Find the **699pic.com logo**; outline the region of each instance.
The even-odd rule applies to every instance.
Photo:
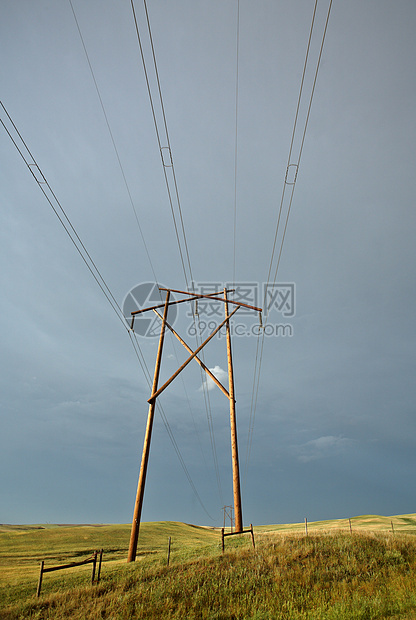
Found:
[[[161,285],[151,282],[146,282],[138,284],[132,288],[126,296],[123,303],[123,314],[129,327],[131,327],[132,319],[132,312],[160,305],[161,307],[156,310],[163,315],[163,307],[166,294],[165,291],[158,289]],[[136,314],[134,321],[134,332],[138,335],[144,337],[154,337],[159,336],[161,321],[152,309],[147,312]],[[177,306],[175,305],[169,307],[168,321],[171,326],[174,323],[177,315]],[[171,293],[169,302],[174,301],[173,295]]]

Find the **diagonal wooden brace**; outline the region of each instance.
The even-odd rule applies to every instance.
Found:
[[[229,393],[226,389],[217,378],[202,361],[196,354],[194,358],[202,368],[220,389],[229,399],[230,397]],[[166,325],[185,348],[189,353],[193,354],[194,352],[168,322],[165,322]],[[162,316],[156,309],[152,309],[158,317],[163,320]]]
[[[238,309],[238,305],[233,312],[219,325],[217,327],[211,334],[192,354],[172,376],[154,393],[148,401],[150,403],[154,402],[154,401],[165,389],[180,373],[189,363],[193,359],[196,357],[199,352],[218,332],[223,326],[233,315]]]

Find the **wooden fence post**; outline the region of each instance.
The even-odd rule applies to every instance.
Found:
[[[391,521],[392,534],[393,533],[394,535],[394,528],[393,521]]]
[[[97,551],[94,552],[94,557],[92,563],[93,564],[92,575],[91,583],[93,586],[95,578],[95,574],[97,559]]]
[[[39,582],[38,580],[37,596],[39,597],[40,595],[42,583],[43,571],[44,566],[44,562],[42,559],[40,567]]]
[[[169,537],[168,540],[168,549],[167,562],[167,566],[169,566],[170,559],[171,547],[171,537]]]
[[[253,526],[254,525],[250,524],[250,528],[252,541],[253,548],[255,551],[255,542],[254,537]]]
[[[222,545],[222,552],[223,554],[225,550],[224,537],[224,528],[221,529]]]
[[[308,526],[307,519],[305,516],[305,533],[307,537],[308,535]]]
[[[101,569],[103,553],[103,549],[100,550],[99,562],[97,578],[97,583],[99,583],[100,579]]]
[[[351,520],[349,517],[349,524],[350,534],[352,534],[352,527]]]

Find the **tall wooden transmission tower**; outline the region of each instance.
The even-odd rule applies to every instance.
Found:
[[[230,319],[241,306],[260,313],[262,309],[228,299],[228,293],[233,292],[224,288],[222,297],[221,292],[205,295],[170,289],[159,289],[166,292],[165,303],[132,312],[131,330],[134,326],[134,319],[136,315],[147,311],[154,311],[162,321],[159,339],[151,397],[149,399],[149,409],[136,497],[127,562],[135,561],[136,557],[138,539],[146,478],[154,416],[157,398],[190,362],[194,359],[227,397],[230,403],[230,421],[234,503],[235,525],[235,534],[243,531],[239,466],[233,368],[231,342]],[[224,302],[225,312],[225,319],[219,324],[205,341],[193,351],[167,321],[168,310],[171,305],[197,300],[203,298]],[[224,387],[197,355],[203,348],[220,330],[225,324],[226,333],[228,368],[229,390]],[[168,328],[187,350],[191,354],[172,376],[159,388],[158,387],[164,340],[166,328]],[[184,299],[170,301],[170,292],[186,295]],[[229,303],[236,306],[233,311],[229,314]],[[163,307],[163,316],[157,311]]]

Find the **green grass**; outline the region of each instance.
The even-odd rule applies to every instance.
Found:
[[[364,515],[348,519],[344,519],[320,521],[308,523],[308,533],[327,531],[341,531],[350,532],[350,521],[352,531],[357,532],[380,532],[393,531],[396,533],[401,533],[416,534],[416,514],[408,514],[389,517],[374,515]],[[255,531],[292,532],[296,532],[305,533],[305,523],[299,523],[293,524],[258,526]]]
[[[352,536],[347,521],[308,523],[309,536],[305,537],[304,524],[261,526],[255,528],[256,551],[252,551],[250,535],[226,538],[226,554],[220,554],[220,531],[177,523],[141,524],[138,560],[133,564],[126,564],[130,527],[124,525],[68,527],[49,527],[45,529],[0,528],[0,581],[1,587],[0,618],[8,620],[23,618],[118,618],[205,619],[213,620],[246,619],[257,620],[288,619],[327,620],[393,618],[416,618],[416,559],[415,514],[390,518],[370,516],[352,519]],[[35,596],[40,560],[45,558],[47,566],[82,558],[101,547],[105,548],[101,584],[90,587],[91,566],[46,574],[40,599]],[[167,537],[172,536],[171,565],[166,567]],[[390,529],[393,520],[395,535]]]
[[[36,591],[39,574],[40,562],[45,560],[45,567],[79,561],[88,557],[96,549],[104,549],[103,564],[105,570],[126,563],[127,551],[129,543],[131,525],[69,526],[51,526],[0,526],[0,608],[7,604],[18,601]],[[172,538],[171,557],[186,559],[187,555],[210,544],[218,547],[218,534],[211,529],[173,522],[141,523],[137,560],[142,561],[148,557],[166,557],[168,536]],[[43,579],[42,592],[51,592],[64,589],[82,583],[87,584],[92,572],[91,564],[83,567],[45,574]]]

